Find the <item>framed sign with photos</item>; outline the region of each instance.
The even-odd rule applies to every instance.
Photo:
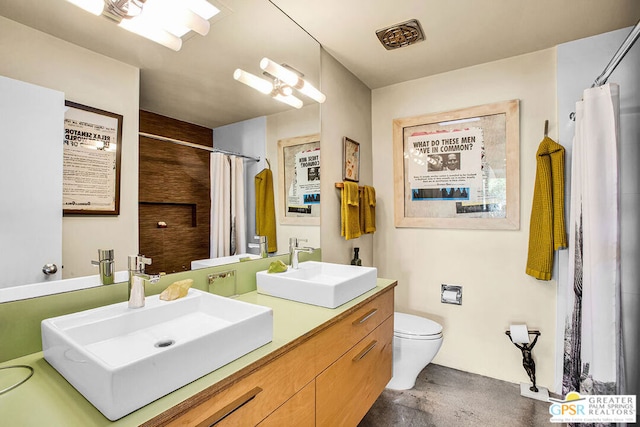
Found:
[[[280,223],[294,225],[320,225],[320,134],[310,135],[278,140],[278,163],[279,177],[278,182],[279,194],[278,211]]]
[[[519,229],[519,100],[512,100],[451,111],[393,120],[394,182],[395,227],[486,229]]]

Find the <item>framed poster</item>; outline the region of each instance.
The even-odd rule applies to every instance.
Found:
[[[123,116],[72,102],[65,101],[66,109],[64,123],[63,160],[63,215],[83,214],[96,215],[119,215],[121,145]]]
[[[280,224],[315,225],[319,225],[320,217],[320,134],[311,135],[278,140],[278,163],[279,177],[278,181],[279,195],[278,209]]]
[[[359,182],[360,157],[360,144],[347,137],[343,137],[343,180]]]
[[[519,229],[519,104],[518,99],[452,111],[393,120],[394,182],[395,227],[485,229]]]

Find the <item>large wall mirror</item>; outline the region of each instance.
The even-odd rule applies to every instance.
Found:
[[[260,76],[259,63],[263,56],[295,68],[304,74],[304,78],[317,86],[320,80],[320,45],[268,0],[209,0],[223,11],[211,21],[211,29],[207,36],[194,35],[186,38],[180,51],[175,52],[119,28],[106,18],[91,16],[66,1],[6,0],[0,4],[0,37],[8,42],[0,46],[0,54],[7,59],[0,64],[0,76],[62,92],[66,100],[123,115],[121,198],[120,215],[114,216],[86,215],[62,218],[61,232],[62,274],[53,277],[58,280],[96,275],[98,271],[91,263],[98,256],[98,249],[115,249],[117,271],[126,270],[126,257],[138,253],[138,201],[137,197],[138,113],[142,110],[213,129],[215,147],[220,147],[214,134],[232,129],[240,135],[235,139],[227,140],[221,148],[258,157],[260,162],[247,161],[248,178],[267,166],[267,158],[277,178],[277,144],[279,140],[317,133],[320,129],[320,106],[310,99],[304,99],[304,106],[298,110],[274,100],[234,80],[233,72],[237,67]],[[278,253],[286,252],[288,236],[305,238],[310,246],[320,247],[320,225],[308,226],[282,224],[278,221]],[[255,131],[256,122],[260,128],[257,139],[253,134],[241,135],[249,123]],[[26,258],[35,253],[23,248],[20,257]],[[39,271],[46,262],[38,259],[34,265]],[[0,283],[0,289],[20,283]],[[254,207],[248,199],[248,210]],[[274,181],[276,201],[278,189]]]

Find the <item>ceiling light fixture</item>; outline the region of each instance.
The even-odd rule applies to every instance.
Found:
[[[326,96],[304,79],[302,74],[296,70],[286,65],[280,65],[267,58],[263,58],[260,62],[260,67],[263,71],[264,75],[270,78],[270,80],[264,79],[247,72],[240,69],[236,69],[233,75],[234,79],[243,83],[265,94],[270,95],[275,99],[299,109],[303,106],[303,102],[298,98],[293,95],[294,89],[319,103],[325,102]]]
[[[69,2],[97,16],[103,15],[117,22],[120,27],[149,39],[175,51],[181,50],[182,42],[181,38],[191,30],[203,36],[208,33],[210,26],[209,20],[221,11],[206,0],[66,0]]]

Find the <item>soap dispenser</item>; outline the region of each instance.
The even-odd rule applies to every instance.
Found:
[[[352,260],[351,261],[351,265],[361,266],[362,264],[362,262],[360,258],[359,257],[359,249],[360,248],[356,247],[354,249],[354,256]]]

